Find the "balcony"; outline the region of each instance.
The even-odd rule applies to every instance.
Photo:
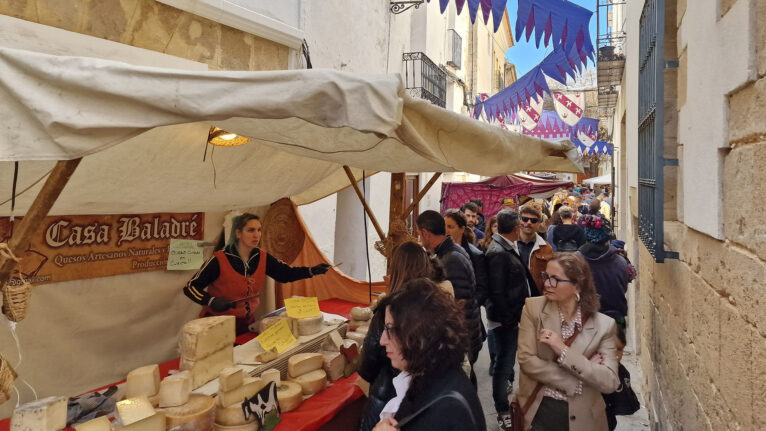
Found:
[[[626,10],[626,2],[622,0],[598,0],[597,13],[597,22],[598,33],[597,42],[597,79],[599,90],[599,108],[611,109],[616,105],[618,91],[614,87],[621,85],[625,64],[624,47],[626,36],[624,29]]]
[[[444,108],[446,107],[446,73],[442,70],[429,58],[422,52],[403,53],[403,60],[405,64],[405,88],[410,96],[426,100],[437,106]]]

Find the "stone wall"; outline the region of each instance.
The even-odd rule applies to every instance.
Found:
[[[282,45],[151,0],[0,0],[0,14],[150,50],[208,64],[210,70],[268,70],[287,69],[289,49]]]
[[[755,65],[757,78],[727,94],[728,149],[722,150],[723,164],[720,174],[723,202],[701,201],[684,209],[680,197],[666,205],[665,250],[680,251],[680,259],[656,264],[643,246],[639,247],[639,289],[636,324],[640,329],[640,346],[646,399],[654,422],[661,425],[660,429],[717,430],[757,430],[766,428],[766,325],[766,228],[760,213],[763,207],[761,197],[766,195],[766,124],[763,120],[766,108],[766,0],[753,1],[756,22]],[[720,240],[684,225],[683,214],[715,211],[719,204],[722,208],[724,238]],[[677,74],[679,111],[683,116],[688,92],[701,90],[687,86],[687,63],[682,50]],[[699,168],[682,159],[680,168],[684,175],[704,175]],[[721,15],[734,9],[737,1],[721,1]],[[679,24],[687,2],[678,1]],[[679,142],[679,151],[695,142]],[[671,214],[676,203],[678,207],[675,216]],[[678,189],[679,195],[684,193],[682,184]]]

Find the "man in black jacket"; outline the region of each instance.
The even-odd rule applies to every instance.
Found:
[[[446,278],[452,283],[456,300],[465,300],[464,309],[471,345],[467,350],[472,367],[478,356],[485,338],[483,331],[479,306],[477,299],[476,285],[474,271],[470,258],[465,250],[446,235],[446,231],[444,218],[437,211],[429,210],[420,214],[416,219],[417,231],[421,244],[431,253],[435,254],[446,271]],[[471,370],[471,381],[476,384],[475,374]]]
[[[519,214],[512,210],[502,210],[497,215],[498,233],[493,235],[493,240],[486,253],[489,272],[490,305],[487,310],[488,321],[500,323],[493,329],[497,351],[493,379],[493,394],[499,429],[503,431],[510,430],[512,426],[509,410],[508,384],[514,379],[514,368],[518,339],[518,326],[526,297],[540,295],[526,266],[521,259],[518,252],[516,242],[519,238],[520,222]]]

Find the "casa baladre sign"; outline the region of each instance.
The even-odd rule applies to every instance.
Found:
[[[23,277],[34,284],[40,284],[166,269],[170,241],[174,239],[203,240],[204,213],[156,213],[149,214],[50,216],[43,220],[28,249],[21,257],[19,268]],[[12,223],[8,217],[0,217],[0,242],[8,242],[19,217]],[[19,277],[9,279],[8,284],[19,283]]]

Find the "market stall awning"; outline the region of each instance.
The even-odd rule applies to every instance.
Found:
[[[530,183],[532,188],[528,193],[534,197],[545,197],[552,196],[556,190],[573,187],[573,182],[568,181],[548,180],[541,178],[523,174],[514,174],[489,178],[479,182],[482,184],[490,184],[499,187],[504,187],[512,185]]]
[[[0,145],[0,169],[10,169],[12,161],[21,161],[17,190],[23,190],[49,172],[54,161],[85,157],[53,208],[52,214],[85,214],[170,211],[215,211],[264,205],[286,196],[301,196],[302,204],[349,185],[340,168],[347,164],[358,171],[423,172],[463,171],[488,176],[521,170],[578,172],[577,153],[571,142],[552,142],[512,133],[406,96],[399,75],[356,75],[328,70],[306,70],[263,72],[208,71],[200,72],[143,67],[93,58],[56,56],[0,47],[0,127],[4,138]],[[219,147],[202,159],[210,125],[251,138],[250,143],[236,147]],[[26,211],[39,188],[39,184],[17,197],[17,214]],[[10,175],[0,179],[0,196],[11,196]],[[0,205],[0,214],[8,214],[9,205]]]
[[[589,185],[598,185],[611,184],[612,180],[611,178],[611,174],[605,174],[607,175],[602,175],[600,176],[587,179],[586,179],[582,182]]]

